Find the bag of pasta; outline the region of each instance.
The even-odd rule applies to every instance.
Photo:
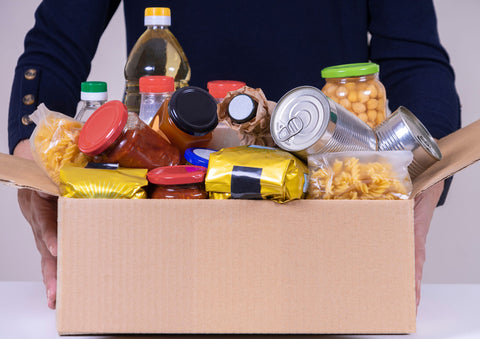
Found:
[[[341,199],[364,200],[389,200],[408,199],[412,190],[412,184],[408,171],[408,167],[414,157],[410,151],[358,151],[354,152],[328,153],[312,155],[308,157],[309,176],[308,199]]]
[[[82,123],[66,115],[49,110],[43,103],[38,106],[37,110],[30,115],[31,120],[35,121],[36,127],[30,138],[30,143],[33,156],[36,162],[58,186],[59,182],[59,177],[60,169],[66,165],[84,167],[90,159],[79,150],[77,144],[80,131],[83,125]]]

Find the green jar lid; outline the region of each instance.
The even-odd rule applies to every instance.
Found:
[[[340,78],[356,76],[360,76],[372,74],[379,72],[379,65],[375,63],[357,63],[338,65],[328,67],[324,68],[321,72],[321,76],[324,78]]]
[[[103,92],[107,92],[107,84],[106,82],[98,81],[89,81],[85,82],[81,82],[81,92],[96,93]]]

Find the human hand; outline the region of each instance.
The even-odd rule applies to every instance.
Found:
[[[416,290],[416,300],[417,310],[420,301],[421,287],[421,283],[423,271],[423,266],[425,261],[426,253],[425,249],[427,236],[433,214],[441,195],[444,187],[444,182],[441,181],[421,193],[415,198],[414,213],[414,223],[415,245],[415,268]]]
[[[39,192],[28,189],[18,189],[18,201],[22,213],[31,226],[34,236],[37,248],[41,256],[41,262],[43,279],[46,290],[48,307],[55,309],[56,300],[57,264],[57,198],[44,193]],[[25,140],[18,144],[14,151],[14,155],[32,159],[29,141]]]

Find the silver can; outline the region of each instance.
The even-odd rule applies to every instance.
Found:
[[[432,136],[416,116],[405,107],[401,106],[396,110],[383,122],[374,129],[378,140],[378,148],[380,151],[397,150],[405,150],[412,151],[413,155],[413,160],[408,169],[411,178],[414,178],[424,171],[434,163],[442,158],[441,152]]]
[[[377,142],[375,133],[368,125],[355,115],[326,96],[320,89],[310,86],[302,86],[294,89],[285,94],[278,102],[272,114],[270,124],[271,133],[275,143],[284,150],[291,152],[304,159],[313,154],[331,152],[377,150]]]

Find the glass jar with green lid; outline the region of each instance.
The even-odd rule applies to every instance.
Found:
[[[322,77],[326,79],[326,83],[322,90],[326,95],[356,115],[373,128],[385,120],[386,116],[386,94],[385,89],[379,78],[379,65],[374,63],[353,63],[333,66],[325,68],[321,71]]]

